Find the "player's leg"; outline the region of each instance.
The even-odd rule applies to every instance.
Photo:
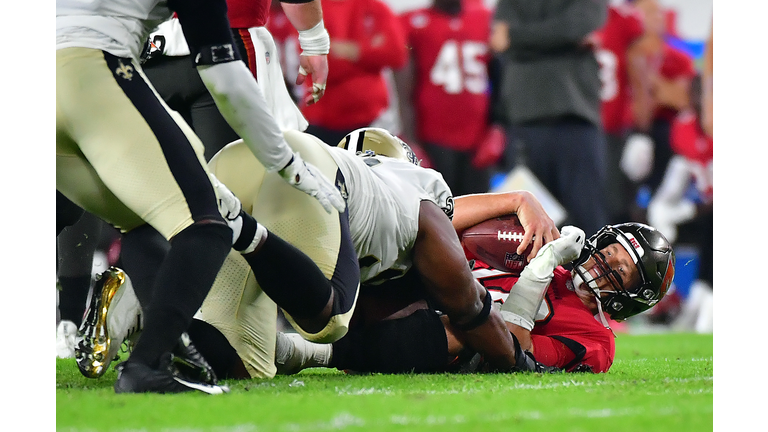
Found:
[[[352,329],[341,339],[331,344],[316,344],[292,335],[279,334],[275,361],[280,374],[292,374],[309,367],[328,367],[359,372],[398,373],[424,373],[445,371],[455,356],[449,355],[449,346],[445,328],[439,314],[432,309],[418,309],[409,315],[401,318],[384,320],[365,326],[359,326]]]
[[[275,374],[274,355],[276,331],[277,308],[275,304],[260,288],[248,263],[238,252],[232,251],[223,264],[219,274],[188,332],[196,347],[207,360],[220,378],[272,378]]]
[[[60,321],[57,327],[57,355],[62,358],[74,357],[77,340],[77,332],[81,325],[92,280],[93,257],[99,242],[102,230],[102,221],[90,213],[84,212],[76,223],[61,231],[57,237],[57,279],[60,287],[59,296],[59,303]],[[57,202],[65,201],[75,206],[57,191]]]
[[[344,334],[353,311],[359,284],[359,267],[349,231],[348,216],[334,211],[329,214],[312,198],[291,187],[276,173],[266,174],[262,166],[258,171],[257,162],[244,144],[239,143],[227,147],[209,163],[213,173],[242,200],[244,213],[252,214],[268,231],[255,251],[244,256],[251,266],[261,287],[290,317],[293,325],[309,339],[325,342],[336,340]],[[325,149],[325,144],[308,135],[297,132],[286,132],[286,139],[293,148],[330,178],[343,181],[335,163]],[[249,178],[242,173],[256,174]]]
[[[152,302],[144,308],[145,330],[116,385],[116,391],[184,391],[161,367],[165,355],[172,349],[198,309],[231,245],[231,232],[219,214],[215,195],[202,158],[202,145],[183,121],[160,101],[145,79],[139,67],[129,59],[117,58],[101,51],[74,48],[57,51],[57,188],[79,205],[125,231],[129,231],[146,221],[171,240],[171,247],[161,267],[150,296]],[[78,184],[74,177],[79,174],[91,180],[88,184]],[[67,170],[72,160],[80,161],[79,170]],[[109,208],[109,200],[120,202],[121,206]],[[110,100],[109,110],[104,108],[103,100]],[[69,145],[76,142],[74,151]]]

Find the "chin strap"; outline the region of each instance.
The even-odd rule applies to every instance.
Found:
[[[602,309],[601,302],[599,296],[599,290],[595,290],[596,295],[596,299],[598,310],[598,314],[602,323],[604,327],[611,331],[611,332],[614,336],[614,338],[618,338],[616,334],[610,326],[607,321],[605,317],[605,314]]]

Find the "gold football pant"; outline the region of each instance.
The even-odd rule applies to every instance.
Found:
[[[79,206],[126,232],[146,222],[169,239],[195,221],[206,219],[221,220],[214,191],[207,173],[202,144],[191,129],[178,114],[167,108],[146,79],[139,65],[130,59],[116,57],[100,50],[83,48],[57,49],[56,104],[56,167],[57,189]]]
[[[346,216],[333,211],[328,214],[316,199],[292,187],[276,173],[268,173],[241,140],[225,146],[209,163],[210,170],[241,200],[244,211],[252,215],[273,234],[290,243],[311,258],[328,279],[342,278],[354,291],[345,296],[335,295],[345,300],[335,303],[331,319],[323,330],[314,334],[304,331],[286,314],[296,331],[309,340],[324,343],[331,343],[341,338],[346,333],[356,303],[359,286],[359,272],[356,255],[352,260],[356,269],[344,269],[342,263],[351,261],[344,255],[351,243]],[[231,252],[227,258],[209,294],[196,317],[211,324],[221,331],[236,350],[252,377],[269,378],[275,375],[274,358],[277,306],[261,289],[245,259],[239,253]],[[330,179],[338,178],[338,167],[326,149],[326,145],[313,136],[295,131],[289,131],[284,133],[288,144],[305,160],[315,166]]]

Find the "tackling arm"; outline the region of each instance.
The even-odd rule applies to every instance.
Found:
[[[492,308],[485,308],[486,296],[491,295],[473,278],[457,236],[449,220],[438,206],[428,201],[422,201],[420,206],[418,235],[413,248],[413,264],[420,274],[428,293],[436,300],[442,311],[446,313],[466,344],[482,354],[492,367],[499,370],[511,370],[515,368],[515,343],[499,313]]]

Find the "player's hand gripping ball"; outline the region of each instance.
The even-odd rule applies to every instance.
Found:
[[[465,230],[460,237],[465,248],[478,259],[499,270],[507,271],[518,276],[528,263],[525,257],[530,253],[533,247],[533,240],[529,244],[522,255],[517,254],[517,249],[520,245],[524,237],[525,231],[516,215],[512,214],[487,220]]]

